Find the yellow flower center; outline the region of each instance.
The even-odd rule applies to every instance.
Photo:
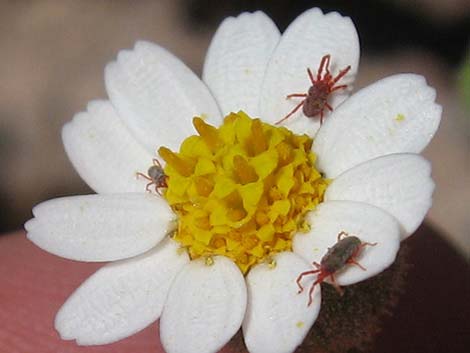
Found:
[[[239,112],[225,117],[223,125],[218,128],[208,125],[200,118],[194,118],[193,123],[199,135],[191,136],[184,140],[178,153],[174,152],[165,147],[159,148],[159,154],[166,162],[165,172],[168,186],[164,196],[178,216],[178,226],[173,238],[187,249],[192,260],[202,256],[223,255],[232,259],[245,275],[254,264],[270,259],[271,254],[283,251],[290,251],[294,234],[308,229],[303,217],[323,200],[323,195],[328,183],[314,167],[315,156],[311,149],[313,140],[306,135],[296,135],[285,128],[272,126]]]

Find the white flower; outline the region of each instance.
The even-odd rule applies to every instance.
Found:
[[[335,276],[339,285],[349,285],[373,276],[393,263],[401,241],[414,232],[430,207],[434,187],[428,162],[419,155],[433,136],[439,124],[442,108],[434,103],[435,91],[427,85],[423,77],[411,74],[400,74],[383,79],[346,99],[357,71],[359,58],[358,36],[350,19],[335,13],[324,15],[316,8],[299,15],[281,37],[274,23],[261,12],[226,19],[219,28],[210,46],[204,66],[203,83],[179,60],[163,48],[147,42],[138,42],[134,49],[120,52],[116,61],[106,66],[105,77],[109,101],[91,101],[86,112],[79,113],[63,128],[63,141],[68,155],[80,175],[98,194],[57,199],[45,202],[33,208],[34,218],[26,223],[29,240],[53,254],[80,261],[116,261],[104,266],[80,286],[57,313],[55,325],[63,339],[74,339],[81,345],[107,344],[130,336],[160,318],[160,336],[168,353],[217,352],[242,327],[249,352],[293,352],[301,343],[317,317],[321,305],[320,286],[316,286],[312,305],[307,306],[308,291],[298,294],[296,279],[315,261],[319,262],[329,247],[336,243],[338,233],[345,230],[366,242],[378,244],[365,250],[359,261],[366,271],[354,266],[347,266]],[[307,91],[309,84],[306,68],[316,71],[321,57],[331,54],[330,70],[334,74],[350,64],[351,69],[341,82],[349,87],[331,94],[329,101],[334,110],[320,127],[319,118],[306,118],[300,110],[282,124],[295,132],[315,136],[313,150],[317,156],[317,166],[331,182],[320,205],[306,217],[312,229],[306,234],[295,235],[292,252],[284,251],[272,256],[274,261],[255,264],[245,277],[233,261],[223,256],[193,259],[168,235],[173,229],[175,216],[163,197],[145,192],[145,180],[135,178],[136,171],[147,171],[158,145],[177,150],[184,139],[194,133],[191,123],[192,116],[204,116],[212,125],[219,126],[225,114],[240,110],[273,124],[287,114],[299,101],[285,99],[287,94]],[[308,286],[315,278],[305,278],[303,285]]]

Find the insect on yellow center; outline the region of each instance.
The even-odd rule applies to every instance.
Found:
[[[223,255],[232,259],[245,275],[253,265],[263,261],[270,261],[272,255],[278,252],[291,250],[293,237],[296,232],[308,229],[305,224],[304,216],[321,202],[328,183],[314,167],[315,156],[311,149],[313,140],[305,135],[296,135],[285,128],[273,126],[251,118],[242,112],[229,114],[219,128],[209,125],[200,118],[194,118],[193,123],[199,135],[191,136],[184,140],[178,153],[163,147],[159,148],[159,154],[166,162],[165,172],[169,184],[164,196],[178,217],[178,226],[173,238],[187,249],[192,259],[204,256]]]

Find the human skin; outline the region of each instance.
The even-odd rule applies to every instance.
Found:
[[[17,353],[25,353],[29,352],[42,353],[58,352],[63,353],[164,353],[158,334],[158,324],[153,324],[142,331],[128,338],[112,344],[101,346],[77,346],[75,341],[63,341],[54,328],[54,319],[56,313],[67,298],[85,279],[103,265],[99,263],[86,263],[68,260],[52,255],[40,249],[27,239],[24,232],[19,231],[14,233],[0,236],[0,352]],[[229,353],[234,351],[227,348],[221,352]]]

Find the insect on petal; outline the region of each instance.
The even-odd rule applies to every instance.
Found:
[[[330,96],[329,103],[334,108],[346,98],[357,71],[360,52],[358,34],[350,18],[342,16],[336,12],[332,12],[325,15],[317,7],[303,13],[293,22],[289,26],[284,33],[269,62],[261,92],[260,105],[260,116],[268,122],[275,123],[284,117],[299,103],[298,99],[286,99],[287,95],[295,93],[306,93],[311,85],[307,72],[308,67],[316,74],[322,57],[327,54],[331,55],[330,71],[333,76],[337,75],[339,71],[350,65],[351,68],[345,77],[341,80],[341,84],[348,84],[348,91],[339,90]],[[320,125],[319,118],[306,118],[301,109],[282,124],[296,133],[307,134],[313,137]]]
[[[357,237],[363,242],[377,243],[373,246],[366,246],[358,256],[357,260],[366,270],[351,264],[347,265],[335,275],[336,280],[339,285],[349,285],[369,278],[381,272],[394,262],[400,243],[400,226],[396,219],[388,213],[377,207],[362,202],[342,201],[327,201],[319,205],[307,217],[307,221],[313,226],[308,234],[299,233],[294,237],[293,250],[310,263],[315,262],[320,263],[326,252],[338,242],[338,233],[344,232]]]

